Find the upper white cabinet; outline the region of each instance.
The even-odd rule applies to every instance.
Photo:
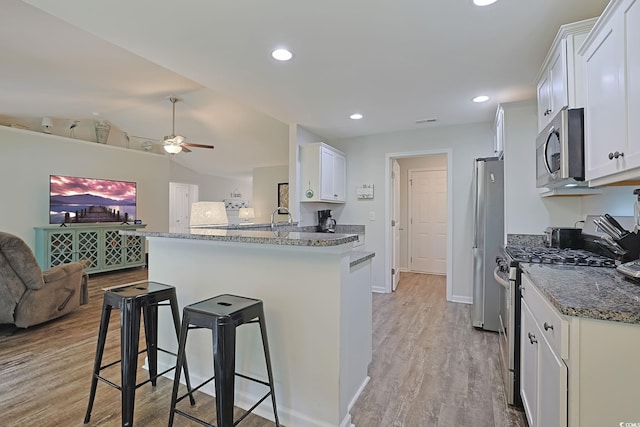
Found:
[[[505,135],[504,116],[504,108],[500,105],[499,105],[496,112],[495,124],[496,134],[494,142],[494,152],[496,156],[500,156],[504,150]]]
[[[301,194],[300,198],[301,202],[325,202],[344,203],[346,199],[346,158],[345,154],[326,144],[322,143],[313,143],[300,145],[301,179]]]
[[[564,25],[559,30],[538,74],[537,85],[538,117],[538,131],[539,133],[563,107],[575,108],[583,106],[584,66],[582,59],[576,52],[595,23],[596,18],[586,20]]]
[[[586,74],[585,99],[585,168],[586,178],[592,186],[608,184],[640,178],[640,124],[638,120],[640,112],[640,44],[636,42],[640,39],[640,0],[613,0],[607,7],[589,35],[579,53],[584,57]]]

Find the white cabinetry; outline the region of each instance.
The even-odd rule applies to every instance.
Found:
[[[496,114],[495,124],[496,134],[494,142],[494,152],[496,156],[500,156],[504,150],[505,135],[504,112],[504,108],[499,104]]]
[[[344,203],[346,199],[346,159],[345,154],[323,143],[312,143],[300,146],[301,178],[301,196],[300,200],[303,202],[325,202]]]
[[[640,124],[637,118],[640,113],[640,45],[634,41],[640,37],[640,0],[613,0],[605,10],[580,50],[580,54],[584,56],[586,77],[585,134],[586,162],[585,167],[586,179],[590,181],[590,185],[602,185],[640,178]]]
[[[567,367],[562,357],[563,351],[568,358],[568,321],[562,318],[530,282],[527,277],[523,275],[521,326],[522,335],[521,344],[521,396],[530,427],[544,427],[567,426],[567,392],[568,376]]]
[[[565,25],[561,27],[557,34],[538,75],[537,84],[538,118],[538,131],[539,133],[563,107],[575,108],[583,106],[584,66],[582,58],[577,55],[577,50],[596,21],[596,18]]]
[[[640,379],[637,356],[640,352],[640,324],[635,324],[563,315],[552,305],[527,274],[522,274],[521,344],[521,393],[525,411],[530,427],[552,427],[556,426],[587,427],[618,426],[621,422],[630,423],[640,421],[640,408],[637,390]],[[595,289],[594,300],[601,298]],[[578,299],[586,297],[576,294]],[[567,281],[566,286],[574,286]]]

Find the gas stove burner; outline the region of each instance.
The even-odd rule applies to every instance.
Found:
[[[518,262],[538,263],[549,264],[566,265],[587,266],[604,267],[615,268],[615,262],[613,259],[602,256],[586,250],[578,249],[565,249],[542,247],[529,247],[507,246],[504,250],[512,260]]]

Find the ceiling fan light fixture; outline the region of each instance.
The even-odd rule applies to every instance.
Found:
[[[182,147],[180,145],[174,144],[165,144],[163,147],[166,152],[172,154],[176,154],[182,151]]]

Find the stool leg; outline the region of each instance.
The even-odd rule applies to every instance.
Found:
[[[122,407],[122,427],[131,427],[133,422],[135,391],[140,328],[140,307],[134,302],[129,300],[125,300],[122,305],[121,312],[121,369]]]
[[[230,318],[219,318],[213,330],[213,346],[216,402],[217,412],[217,427],[233,427],[233,414],[235,383],[235,345],[236,347],[235,324]]]
[[[103,299],[103,305],[100,322],[96,352],[90,390],[89,402],[88,405],[84,420],[84,424],[87,424],[90,420],[92,408],[94,403],[97,386],[98,378],[102,361],[110,317],[112,308]]]
[[[157,304],[146,304],[143,308],[143,312],[145,332],[145,336],[149,369],[149,376],[152,386],[156,387],[157,377],[157,340],[158,311]]]
[[[181,340],[181,334],[180,325],[181,325],[178,308],[178,304],[175,292],[170,296],[170,305],[172,313],[173,321],[176,333],[176,337]],[[184,370],[187,389],[189,394],[190,402],[192,406],[196,404],[193,394],[192,389],[186,358],[185,358],[182,366]],[[176,362],[176,374],[179,381],[180,375],[179,368]],[[185,343],[186,341],[186,332],[185,334]],[[179,349],[181,348],[179,343]],[[188,328],[188,322],[187,325]]]
[[[183,312],[183,320],[179,335],[179,340],[178,349],[175,372],[170,408],[169,421],[168,426],[172,427],[175,413],[175,409],[183,364],[187,367],[185,362],[186,356],[186,344],[189,322],[188,315]],[[188,390],[190,394],[193,406],[194,403],[193,396],[191,390],[190,385],[188,385]],[[186,368],[185,371],[186,382],[189,384],[189,378]]]
[[[276,426],[280,426],[276,407],[276,403],[274,386],[274,382],[271,363],[265,320],[264,319],[264,313],[262,307],[260,309],[259,322],[266,364],[267,370],[273,408],[275,421]]]

